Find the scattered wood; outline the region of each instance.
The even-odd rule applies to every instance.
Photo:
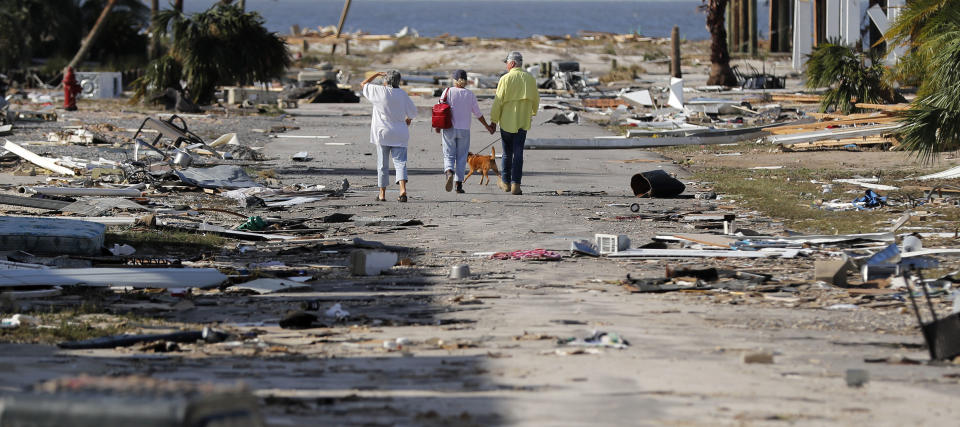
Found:
[[[788,95],[786,94],[782,95],[778,95],[774,94],[776,95],[771,95],[771,100],[774,102],[801,102],[818,103],[821,101],[821,97],[818,95],[806,95],[798,94]]]
[[[769,142],[787,145],[808,142],[825,141],[833,141],[843,139],[851,139],[887,135],[891,133],[902,126],[902,122],[885,124],[865,126],[860,126],[849,128],[814,130],[801,133],[782,135],[773,135],[766,138]]]
[[[616,108],[620,105],[624,105],[629,107],[629,103],[621,99],[613,98],[603,98],[599,99],[583,99],[582,102],[583,106],[589,108]]]
[[[59,165],[52,159],[40,156],[6,139],[3,148],[40,167],[61,175],[75,176],[76,175],[74,171],[68,168]]]
[[[859,103],[855,103],[854,106],[858,108],[865,109],[875,109],[885,111],[904,111],[910,109],[910,104],[903,103],[899,104],[881,104]]]
[[[806,113],[806,115],[820,120],[830,119],[835,120],[854,120],[875,117],[889,116],[891,112],[884,111],[879,112],[875,112],[851,114],[847,115],[835,113],[822,113],[814,112]]]
[[[784,149],[795,150],[835,149],[853,145],[859,147],[863,147],[879,145],[899,146],[899,141],[890,136],[872,136],[870,137],[849,138],[832,140],[826,140],[811,142],[806,142],[791,144],[783,144]]]
[[[765,129],[775,135],[800,133],[813,130],[819,130],[837,127],[870,124],[884,124],[895,123],[901,119],[889,116],[876,116],[876,117],[856,119],[825,121],[820,122],[795,125],[787,125],[771,127]]]

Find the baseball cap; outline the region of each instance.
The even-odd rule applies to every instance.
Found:
[[[452,78],[454,80],[466,80],[467,78],[467,74],[465,70],[460,69],[453,71]]]

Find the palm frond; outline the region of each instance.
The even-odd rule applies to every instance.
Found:
[[[893,44],[917,45],[923,42],[926,36],[931,35],[931,30],[937,25],[931,25],[931,22],[935,23],[939,21],[939,13],[942,9],[956,6],[957,0],[911,0],[901,10],[897,20],[891,26],[883,38]]]
[[[936,35],[926,37],[916,48],[922,61],[923,72],[925,77],[916,98],[903,118],[904,125],[899,133],[902,145],[924,161],[931,161],[938,153],[960,149],[960,7],[950,6],[940,9],[936,19],[930,19],[938,28]]]

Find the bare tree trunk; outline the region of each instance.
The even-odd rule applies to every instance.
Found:
[[[737,82],[730,66],[730,57],[727,42],[727,38],[725,26],[725,11],[729,0],[703,0],[707,2],[707,11],[706,26],[711,35],[711,69],[707,84],[713,85],[736,86]]]
[[[106,17],[115,5],[118,0],[109,0],[96,22],[87,36],[83,41],[80,48],[68,65],[66,67],[75,67],[88,53],[102,27]]]
[[[156,59],[159,53],[159,44],[158,35],[154,23],[159,10],[159,0],[151,0],[150,31],[150,38],[148,48],[148,59],[152,60]]]

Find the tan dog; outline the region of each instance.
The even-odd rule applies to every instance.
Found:
[[[485,185],[489,184],[490,180],[488,174],[491,169],[499,179],[500,173],[495,160],[495,149],[491,146],[491,156],[486,156],[470,153],[468,153],[467,161],[470,170],[464,178],[464,183],[475,172],[479,171],[482,175],[480,184]],[[484,184],[484,178],[486,178],[486,184]]]

